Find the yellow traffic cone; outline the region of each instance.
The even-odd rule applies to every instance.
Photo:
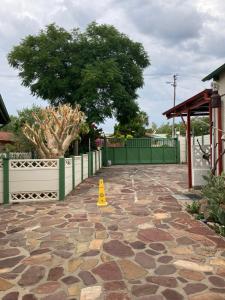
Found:
[[[106,206],[109,204],[106,202],[105,191],[103,179],[100,179],[99,182],[99,195],[98,199],[97,206]]]

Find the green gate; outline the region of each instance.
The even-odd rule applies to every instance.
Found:
[[[135,138],[126,140],[113,138],[107,138],[105,141],[105,145],[103,149],[103,162],[106,167],[109,161],[114,165],[121,164],[171,164],[180,162],[180,151],[179,142],[177,138]]]

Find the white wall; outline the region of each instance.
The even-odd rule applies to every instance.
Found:
[[[44,201],[49,200],[58,200],[59,173],[59,163],[58,159],[47,159],[31,160],[27,159],[23,160],[19,159],[20,160],[9,160],[9,184],[10,202],[19,202],[42,200]]]
[[[69,194],[72,190],[73,188],[73,184],[72,179],[73,181],[72,172],[72,158],[66,158],[65,161],[65,195]]]
[[[100,170],[99,169],[99,162],[100,164],[99,157],[99,151],[96,151],[96,167],[97,167],[96,171]]]
[[[180,162],[182,163],[186,163],[187,161],[187,150],[186,137],[182,136],[179,136],[180,148]]]
[[[97,173],[96,172],[96,153],[94,150],[92,155],[93,155],[92,165],[93,163],[93,174]]]

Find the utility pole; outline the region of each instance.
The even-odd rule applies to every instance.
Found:
[[[173,81],[171,82],[167,82],[167,84],[171,84],[169,85],[173,86],[174,90],[173,105],[174,108],[176,104],[176,94],[177,80],[178,74],[174,74],[173,77]],[[175,135],[175,118],[173,115],[172,131],[172,136],[174,139]]]

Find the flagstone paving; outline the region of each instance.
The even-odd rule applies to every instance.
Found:
[[[205,225],[185,212],[177,199],[177,195],[186,192],[186,167],[175,165],[140,165],[138,166],[117,166],[103,169],[98,175],[88,179],[84,182],[62,202],[18,204],[6,207],[0,206],[0,300],[73,300],[77,299],[88,300],[102,299],[111,300],[126,300],[130,299],[151,300],[225,300],[225,240],[217,235]],[[99,179],[104,177],[108,206],[100,208],[96,206]]]

